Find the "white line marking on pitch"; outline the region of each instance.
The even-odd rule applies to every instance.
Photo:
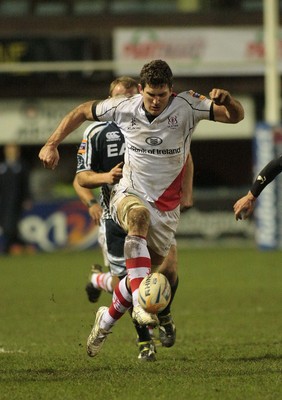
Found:
[[[20,349],[18,350],[7,350],[2,347],[0,347],[0,353],[5,354],[12,353],[10,354],[17,353],[26,354],[27,352]]]

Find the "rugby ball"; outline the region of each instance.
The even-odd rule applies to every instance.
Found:
[[[156,314],[160,312],[165,309],[169,302],[171,297],[171,288],[169,283],[167,279],[163,274],[159,273],[151,273],[143,279],[139,287],[138,301],[142,308],[147,312],[152,314]]]

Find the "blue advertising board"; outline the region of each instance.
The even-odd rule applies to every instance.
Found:
[[[24,213],[20,222],[19,227],[21,235],[26,242],[37,250],[41,251],[50,252],[61,249],[80,250],[94,247],[98,245],[98,228],[91,219],[86,208],[79,200],[75,199],[66,200],[64,199],[52,201],[35,203],[32,208]],[[0,236],[0,246],[4,238]]]

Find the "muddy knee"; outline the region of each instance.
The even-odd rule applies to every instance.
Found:
[[[129,210],[128,217],[128,231],[132,234],[136,233],[137,234],[146,236],[148,228],[150,224],[150,214],[148,209],[144,207],[137,207]]]

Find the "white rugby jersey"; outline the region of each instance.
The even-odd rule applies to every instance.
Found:
[[[157,208],[163,211],[174,210],[180,203],[182,177],[187,157],[190,151],[190,145],[192,134],[200,120],[210,119],[212,101],[192,91],[187,91],[171,97],[169,104],[164,111],[151,122],[147,118],[143,105],[143,96],[139,94],[129,98],[111,98],[98,103],[94,103],[92,111],[94,119],[100,121],[115,121],[124,135],[126,144],[125,157],[125,163],[123,169],[123,176],[118,185],[138,193],[148,201],[154,202]]]

